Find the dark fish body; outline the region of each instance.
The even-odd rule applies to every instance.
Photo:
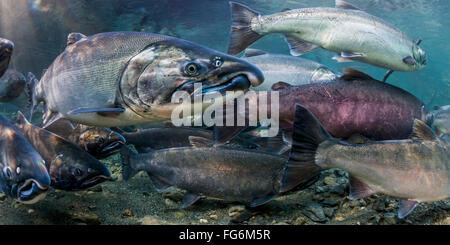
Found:
[[[68,141],[73,143],[93,156],[98,159],[102,159],[117,153],[125,142],[126,141],[122,135],[108,128],[89,126],[78,124],[74,125],[66,120],[59,120],[45,129],[63,138]]]
[[[12,69],[8,69],[0,79],[0,102],[5,103],[5,102],[9,102],[15,99],[20,96],[24,92],[24,88],[26,84],[26,79],[24,75]]]
[[[246,90],[252,85],[256,86],[263,82],[263,77],[260,71],[252,65],[242,60],[207,48],[188,41],[162,35],[136,32],[113,32],[102,33],[87,37],[80,35],[69,35],[69,46],[60,54],[46,71],[39,82],[31,78],[32,84],[31,89],[33,108],[43,101],[45,106],[44,125],[49,125],[55,120],[61,118],[86,125],[99,126],[123,126],[162,121],[170,119],[172,110],[180,104],[170,102],[174,92],[179,91],[193,92],[190,85],[195,82],[200,82],[203,86],[204,91]]]
[[[414,119],[419,119],[425,121],[427,113],[422,102],[413,95],[406,91],[386,83],[382,83],[369,77],[365,77],[361,74],[353,73],[351,77],[348,72],[337,81],[297,86],[292,86],[279,90],[280,106],[280,124],[283,129],[291,132],[293,123],[296,104],[301,104],[315,115],[331,135],[337,138],[347,138],[354,134],[360,134],[374,140],[403,139],[408,138],[412,132]]]
[[[10,59],[11,58],[14,47],[14,44],[10,41],[6,39],[0,38],[0,76],[1,78],[6,71],[9,65]]]
[[[19,114],[19,122],[17,126],[18,129],[44,159],[51,179],[51,186],[56,189],[69,190],[82,190],[103,182],[109,179],[111,174],[104,164],[99,161],[85,151],[74,144],[46,130],[30,124],[20,112]]]
[[[400,206],[399,217],[403,218],[411,212],[419,202],[431,202],[445,199],[450,196],[450,142],[437,137],[427,125],[418,119],[414,120],[414,131],[411,139],[382,141],[359,144],[352,144],[332,138],[315,117],[305,108],[299,105],[296,109],[296,115],[293,138],[294,142],[289,161],[286,166],[281,191],[289,190],[291,186],[295,186],[324,169],[340,168],[350,173],[350,198],[354,199],[368,196],[375,193],[381,193],[402,199]]]
[[[187,190],[191,194],[208,196],[228,200],[241,201],[245,202],[253,200],[252,206],[260,205],[268,201],[277,195],[280,184],[280,171],[283,167],[286,160],[284,156],[257,151],[226,147],[185,147],[152,151],[152,153],[124,155],[125,164],[135,171],[145,171],[151,176],[166,184]],[[269,197],[269,199],[262,202],[255,202],[255,199]],[[124,176],[128,175],[125,168]]]
[[[187,147],[191,146],[189,139],[190,136],[200,137],[213,140],[213,131],[204,129],[184,127],[166,127],[162,128],[151,128],[139,130],[135,132],[123,132],[122,135],[128,144],[133,144],[139,153],[148,152],[154,150],[182,147]],[[248,140],[237,137],[228,144],[238,147],[251,148],[256,148],[257,145]]]
[[[9,120],[0,115],[0,147],[1,155],[0,168],[0,191],[22,203],[32,204],[44,198],[50,185],[50,178],[45,166],[44,160],[28,141],[22,135],[19,131]]]

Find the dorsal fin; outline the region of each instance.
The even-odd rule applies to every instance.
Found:
[[[413,128],[413,133],[411,137],[412,139],[427,140],[433,140],[437,139],[437,137],[431,129],[430,127],[429,127],[423,122],[415,118]]]
[[[285,82],[281,81],[278,82],[272,85],[271,89],[275,91],[284,89],[293,86]]]
[[[345,9],[358,10],[362,10],[342,0],[336,0],[335,2],[335,6],[336,8]]]
[[[292,10],[291,8],[284,8],[280,11],[283,12],[284,12]]]
[[[87,37],[84,34],[80,33],[70,33],[67,38],[67,46],[69,46],[77,42],[83,38]]]
[[[18,113],[16,122],[20,125],[26,125],[30,124],[28,120],[26,118],[22,113],[21,111],[16,112]]]
[[[251,57],[267,54],[266,52],[258,49],[253,49],[249,48],[245,50],[244,57]]]
[[[345,68],[344,71],[344,75],[339,79],[348,81],[351,80],[360,79],[371,80],[375,80],[370,76],[360,71],[350,68]]]
[[[209,139],[203,137],[193,136],[189,136],[189,138],[188,138],[191,145],[195,147],[211,147],[213,145],[213,141]]]

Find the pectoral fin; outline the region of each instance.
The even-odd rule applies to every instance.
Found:
[[[285,38],[289,46],[291,55],[294,56],[299,56],[303,54],[307,53],[313,50],[318,48],[318,46],[314,44],[310,43],[298,38],[294,37],[290,35],[286,35]]]
[[[401,219],[405,218],[408,215],[415,209],[418,204],[418,202],[414,200],[401,200],[400,202],[398,214],[398,217]]]
[[[158,191],[161,191],[166,189],[170,187],[171,185],[165,182],[159,178],[149,173],[148,174],[148,175],[152,181],[155,187]]]
[[[358,179],[352,176],[350,176],[350,181],[349,179],[350,185],[350,200],[353,200],[366,197],[371,195],[375,193],[369,186]]]
[[[184,200],[184,202],[182,206],[183,209],[188,207],[195,203],[197,201],[201,198],[201,195],[197,194],[190,193],[186,193]]]
[[[117,107],[113,108],[78,108],[73,110],[67,113],[70,115],[85,113],[97,113],[103,116],[107,116],[105,117],[112,116],[116,116],[117,114],[125,112],[125,109],[120,107]]]
[[[274,198],[278,196],[276,194],[274,195],[270,195],[261,197],[253,198],[253,199],[250,204],[250,207],[254,207],[259,206],[265,204],[270,201],[274,199]]]
[[[63,115],[59,113],[55,112],[45,113],[43,120],[43,124],[42,128],[46,128],[58,120],[63,118]]]
[[[362,57],[365,56],[361,53],[355,53],[346,51],[342,51],[341,53],[341,57],[346,58],[351,58]]]

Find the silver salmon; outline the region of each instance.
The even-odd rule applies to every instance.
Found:
[[[358,61],[385,68],[398,71],[415,71],[423,68],[427,61],[425,52],[418,46],[418,42],[414,41],[401,31],[388,23],[357,8],[341,0],[336,0],[336,8],[329,8],[325,7],[294,9],[270,15],[262,15],[239,3],[230,2],[232,14],[232,25],[228,53],[236,55],[263,36],[274,33],[279,33],[285,35],[292,54],[297,56],[313,50],[319,47],[339,54],[336,58],[339,62]]]
[[[273,85],[281,81],[293,85],[302,85],[311,83],[315,83],[327,81],[332,81],[337,79],[337,75],[329,68],[319,63],[304,58],[289,56],[290,55],[273,54],[267,53],[261,50],[247,49],[243,58],[241,59],[245,60],[259,68],[263,73],[265,79],[262,84],[251,89],[258,91],[270,91]]]
[[[263,82],[263,75],[256,67],[245,61],[182,39],[156,34],[129,32],[114,32],[110,33],[102,33],[86,37],[82,35],[69,35],[69,44],[46,71],[40,81],[29,75],[32,104],[28,117],[39,103],[44,103],[44,128],[61,118],[85,125],[114,127],[162,121],[170,119],[173,108],[180,105],[171,101],[173,93],[177,91],[185,91],[192,95],[192,83],[202,83],[202,92],[238,90],[245,91],[251,86],[257,86]]]

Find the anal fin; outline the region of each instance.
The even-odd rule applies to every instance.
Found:
[[[288,43],[290,50],[291,55],[295,56],[299,56],[303,54],[307,53],[313,50],[318,48],[318,46],[314,44],[310,43],[296,37],[289,35],[285,35],[286,42]]]
[[[267,203],[272,200],[276,197],[277,197],[277,194],[273,194],[275,195],[270,195],[266,196],[253,198],[253,199],[250,204],[250,207],[254,207],[262,205]]]
[[[150,178],[152,181],[155,187],[158,191],[161,191],[166,189],[170,187],[171,185],[167,183],[159,178],[149,173],[147,173]]]
[[[182,206],[183,209],[188,207],[195,203],[197,201],[201,198],[201,195],[197,194],[189,193],[189,192],[185,194],[184,202]]]
[[[371,195],[375,193],[369,186],[358,179],[352,176],[350,176],[350,181],[349,179],[350,185],[350,200],[353,200],[366,197]]]
[[[408,215],[415,209],[418,204],[418,202],[414,200],[401,200],[400,202],[398,214],[398,217],[401,219],[405,218]]]

